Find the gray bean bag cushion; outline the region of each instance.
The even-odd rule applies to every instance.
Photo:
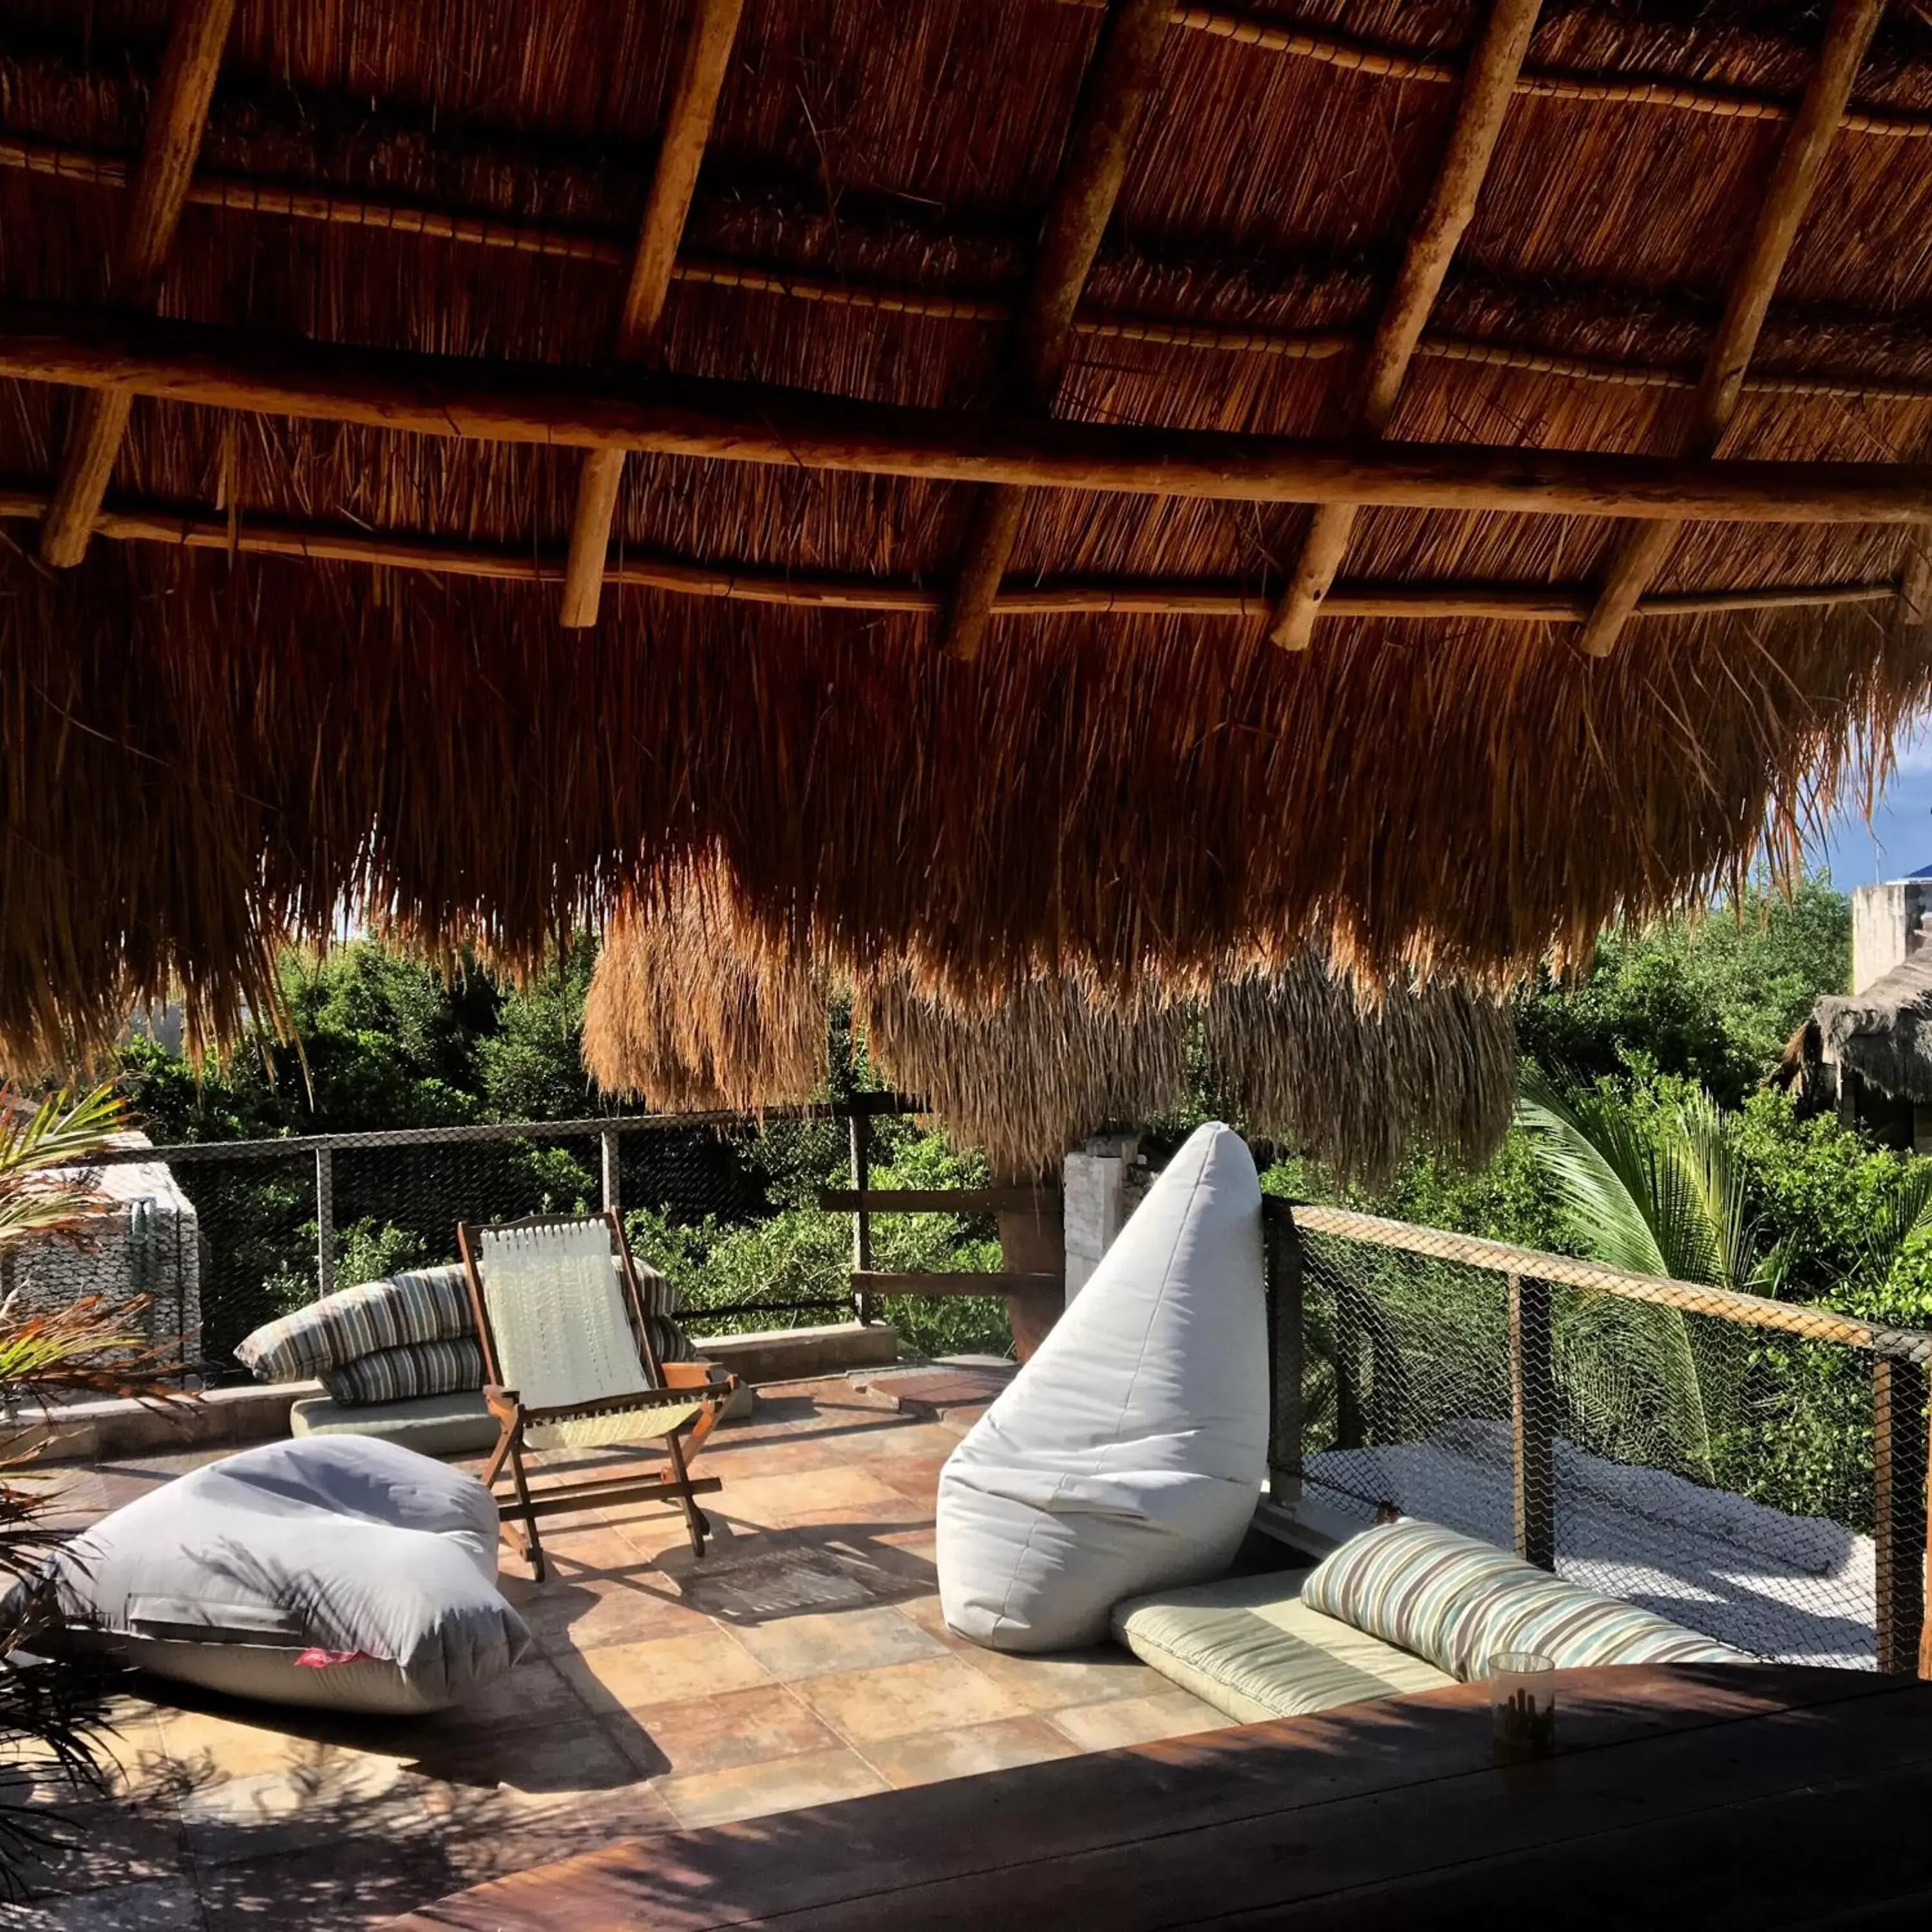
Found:
[[[386,1441],[331,1435],[274,1443],[229,1457],[172,1482],[108,1516],[62,1549],[50,1578],[67,1640],[77,1647],[100,1648],[155,1673],[224,1691],[290,1704],[390,1713],[433,1711],[464,1700],[506,1672],[530,1643],[527,1627],[495,1588],[498,1529],[495,1504],[476,1478]]]
[[[1226,1126],[1210,1124],[1185,1144],[1046,1341],[948,1460],[940,1479],[937,1558],[943,1610],[950,1628],[988,1648],[1047,1652],[1102,1641],[1113,1606],[1124,1598],[1223,1574],[1250,1524],[1265,1470],[1269,1397],[1258,1177],[1245,1144]]]

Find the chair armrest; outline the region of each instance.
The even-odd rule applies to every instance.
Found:
[[[500,1385],[485,1384],[482,1390],[487,1407],[492,1416],[502,1423],[514,1422],[520,1416],[522,1405],[519,1392]]]
[[[715,1380],[710,1374],[709,1365],[700,1362],[678,1362],[662,1364],[663,1384],[668,1389],[710,1392],[724,1398],[734,1392],[739,1385],[736,1376],[728,1375]]]

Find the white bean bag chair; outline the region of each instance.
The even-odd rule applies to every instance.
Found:
[[[62,1549],[48,1573],[64,1639],[72,1647],[101,1649],[156,1674],[236,1694],[290,1704],[388,1713],[428,1712],[459,1702],[506,1673],[530,1643],[527,1627],[495,1588],[498,1528],[495,1503],[476,1478],[389,1442],[355,1436],[322,1436],[271,1444],[226,1458],[166,1484],[106,1517]]]
[[[995,1650],[1046,1652],[1102,1641],[1113,1606],[1124,1598],[1223,1574],[1250,1522],[1265,1472],[1269,1390],[1258,1180],[1247,1147],[1229,1128],[1214,1123],[1198,1130],[1177,1154],[1055,1328],[951,1456],[940,1478],[937,1561],[944,1618],[956,1633]]]

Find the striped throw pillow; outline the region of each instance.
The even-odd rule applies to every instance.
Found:
[[[333,1400],[347,1406],[362,1406],[481,1388],[484,1378],[482,1348],[475,1336],[469,1336],[454,1340],[412,1343],[373,1352],[340,1366],[324,1371],[320,1379]]]
[[[1486,1673],[1490,1658],[1506,1650],[1529,1651],[1550,1657],[1560,1667],[1640,1662],[1746,1661],[1745,1655],[1640,1607],[1556,1578],[1506,1551],[1427,1522],[1406,1521],[1368,1528],[1341,1546],[1309,1574],[1301,1598],[1310,1606],[1420,1657],[1465,1682]]]
[[[416,1343],[450,1340],[474,1333],[465,1274],[459,1264],[409,1270],[340,1291],[255,1330],[236,1346],[236,1356],[258,1379],[269,1382],[306,1379],[368,1355]]]
[[[1480,1589],[1465,1604],[1454,1632],[1452,1672],[1466,1680],[1486,1674],[1491,1659],[1506,1651],[1528,1652],[1547,1657],[1560,1668],[1654,1663],[1750,1662],[1746,1654],[1669,1621],[1650,1610],[1570,1582],[1522,1564],[1523,1576]]]
[[[1438,1526],[1418,1521],[1403,1521],[1366,1529],[1338,1547],[1310,1574],[1303,1586],[1302,1600],[1308,1606],[1418,1656],[1456,1676],[1458,1626],[1466,1606],[1478,1593],[1528,1576],[1543,1575],[1511,1554]]]

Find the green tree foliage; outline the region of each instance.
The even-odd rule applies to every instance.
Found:
[[[473,962],[446,976],[366,940],[283,965],[292,1040],[262,1042],[196,1072],[148,1039],[132,1041],[123,1053],[122,1084],[157,1141],[218,1141],[519,1120],[570,1120],[611,1110],[590,1087],[579,1058],[583,1013],[595,948],[580,945],[522,986],[500,982]],[[845,1298],[850,1263],[850,1217],[822,1214],[813,1204],[818,1187],[846,1180],[849,1154],[843,1122],[772,1122],[763,1130],[625,1136],[623,1192],[639,1247],[674,1277],[694,1312],[724,1304]],[[334,1156],[334,1281],[339,1288],[452,1256],[454,1221],[593,1208],[602,1196],[594,1148],[582,1142],[514,1140]],[[210,1252],[202,1297],[208,1349],[217,1364],[249,1329],[316,1294],[318,1237],[311,1170],[294,1161],[183,1166]],[[874,1258],[880,1268],[968,1271],[1000,1265],[991,1222],[927,1215],[879,1220]],[[913,1346],[934,1352],[1009,1346],[1002,1301],[902,1298],[882,1311]],[[984,1180],[982,1166],[910,1122],[875,1124],[877,1184],[945,1187]],[[835,1092],[874,1084],[844,1012],[833,1013]],[[731,1317],[718,1325],[740,1328],[809,1316]]]
[[[1526,1055],[1582,1084],[1655,1072],[1693,1079],[1726,1106],[1737,1106],[1774,1064],[1820,993],[1844,990],[1850,976],[1850,917],[1848,899],[1815,878],[1791,895],[1752,889],[1732,907],[1636,932],[1615,932],[1600,942],[1589,971],[1568,986],[1544,975],[1518,1003],[1519,1039]]]

